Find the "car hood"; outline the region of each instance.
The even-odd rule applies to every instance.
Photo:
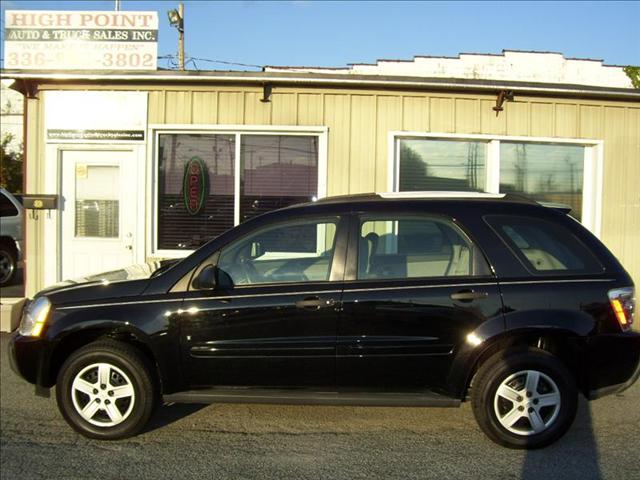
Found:
[[[179,261],[173,260],[152,261],[145,263],[128,266],[121,269],[64,281],[50,286],[40,291],[35,297],[46,295],[54,304],[63,304],[81,301],[101,300],[111,298],[117,298],[137,295],[141,294],[149,283],[150,278],[158,275]]]

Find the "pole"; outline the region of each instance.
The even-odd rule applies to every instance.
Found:
[[[115,0],[115,11],[120,11],[120,0]]]
[[[181,70],[185,70],[184,59],[184,7],[183,3],[180,3],[178,9],[181,20],[181,28],[179,28],[179,50],[178,54],[179,68]]]

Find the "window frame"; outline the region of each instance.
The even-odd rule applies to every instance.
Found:
[[[147,153],[147,185],[150,185],[148,196],[148,211],[152,212],[147,221],[147,250],[151,256],[166,258],[183,258],[193,253],[194,249],[158,249],[158,211],[159,173],[159,136],[167,134],[189,134],[216,135],[220,134],[233,135],[235,139],[234,166],[234,214],[233,225],[237,226],[240,222],[241,139],[241,135],[304,136],[316,136],[318,140],[318,172],[317,199],[324,198],[327,194],[327,172],[328,126],[281,126],[259,125],[171,124],[149,124],[148,129],[148,138],[152,141]]]
[[[484,192],[500,194],[500,142],[570,145],[584,147],[582,197],[582,218],[581,223],[597,237],[601,237],[604,170],[604,140],[590,139],[523,136],[480,134],[439,133],[404,131],[389,131],[388,136],[388,176],[387,189],[391,192],[399,192],[400,146],[400,140],[413,139],[456,141],[478,141],[487,143],[486,178]]]

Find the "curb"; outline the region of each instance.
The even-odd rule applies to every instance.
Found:
[[[2,298],[0,302],[0,332],[12,332],[18,327],[23,307],[26,300],[25,298],[9,297],[7,298]]]

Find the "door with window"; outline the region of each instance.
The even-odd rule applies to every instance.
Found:
[[[136,155],[131,151],[64,150],[61,157],[62,167],[62,214],[61,279],[69,279],[117,269],[134,263],[137,208]]]
[[[388,389],[417,389],[437,386],[445,380],[441,375],[448,371],[455,349],[465,341],[465,337],[486,320],[501,315],[501,302],[496,281],[479,249],[452,219],[438,215],[395,215],[386,213],[361,216],[351,229],[350,251],[355,249],[358,255],[349,255],[346,280],[343,296],[344,313],[339,324],[337,352],[338,385],[344,387],[366,387]]]
[[[209,386],[214,385],[275,386],[333,386],[335,382],[335,346],[341,294],[347,230],[341,217],[322,217],[278,221],[264,226],[228,245],[201,264],[199,268],[218,264],[217,287],[213,290],[198,290],[194,288],[187,292],[180,320],[184,365],[191,385]]]

